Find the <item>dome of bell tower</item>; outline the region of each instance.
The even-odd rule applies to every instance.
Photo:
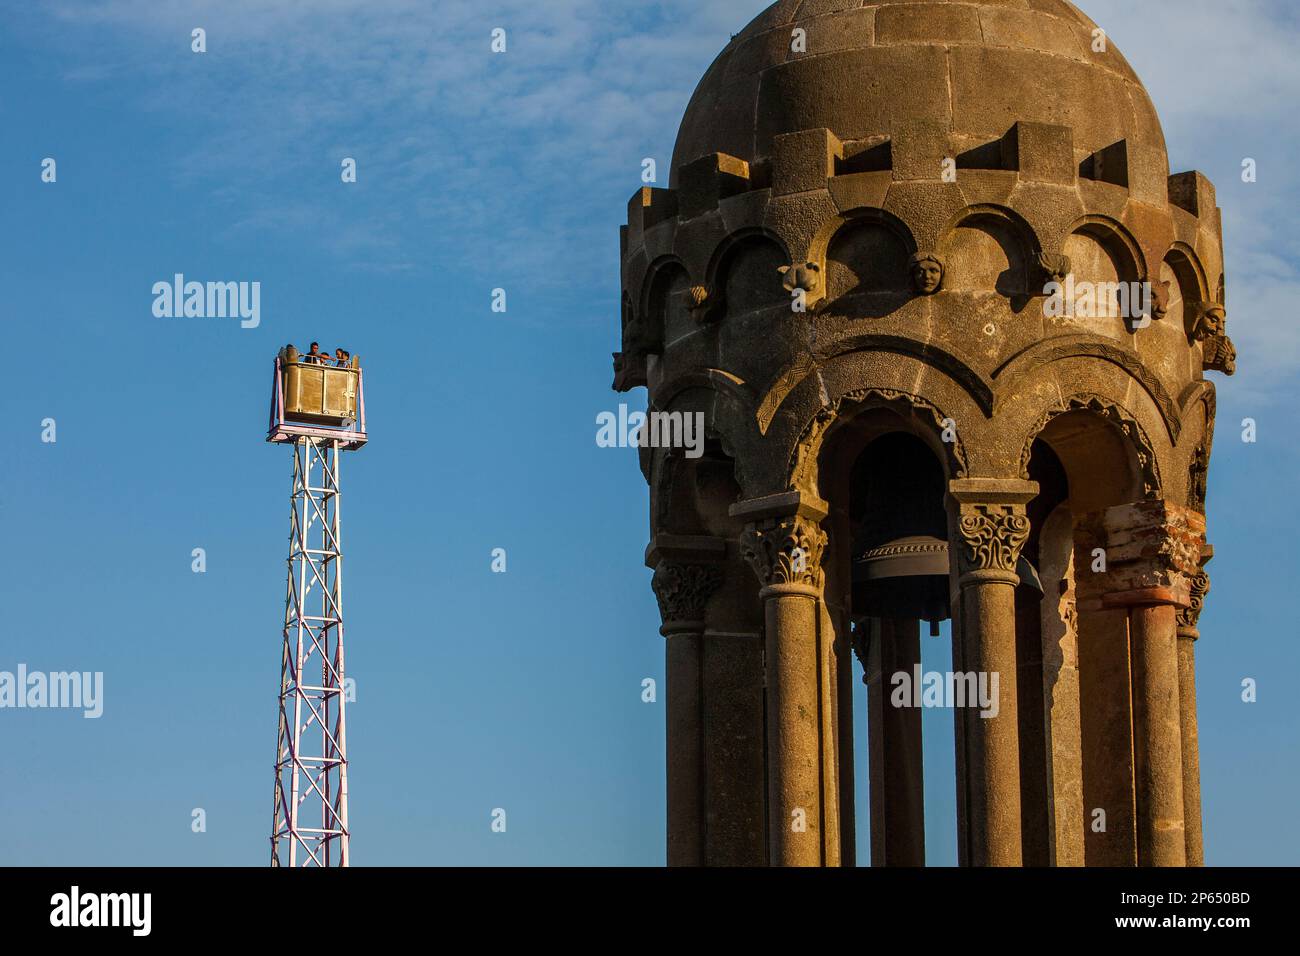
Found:
[[[1078,162],[1120,141],[1127,142],[1129,163],[1140,161],[1158,183],[1168,172],[1161,124],[1145,89],[1122,54],[1096,24],[1066,0],[1022,0],[1018,2],[877,2],[858,0],[781,0],[759,15],[726,46],[700,81],[681,124],[673,160],[673,169],[711,153],[725,153],[759,166],[772,158],[775,137],[809,128],[826,127],[853,153],[885,141],[899,124],[917,120],[950,131],[956,151],[976,150],[1003,135],[1017,120],[1071,128]]]

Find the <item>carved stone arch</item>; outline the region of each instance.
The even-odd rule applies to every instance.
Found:
[[[966,477],[968,472],[967,456],[959,429],[951,428],[952,441],[945,441],[945,434],[953,420],[939,407],[923,397],[898,389],[867,387],[847,392],[830,404],[819,409],[804,427],[790,454],[787,465],[791,488],[815,492],[817,485],[817,466],[821,451],[834,431],[864,411],[883,408],[914,424],[913,433],[927,444],[942,463],[949,479]]]
[[[656,354],[662,353],[664,345],[682,332],[679,327],[687,317],[687,304],[683,297],[691,283],[688,269],[682,260],[673,254],[657,257],[647,268],[641,286],[635,313],[637,323],[642,332],[649,352]]]
[[[1211,293],[1204,270],[1194,249],[1185,243],[1175,242],[1166,253],[1160,265],[1161,280],[1167,283],[1164,306],[1164,314],[1174,326],[1186,330],[1191,319],[1199,314],[1200,304],[1210,300]]]
[[[1213,419],[1216,411],[1217,401],[1217,392],[1213,382],[1203,379],[1191,383],[1185,387],[1179,397],[1178,403],[1181,415],[1185,420],[1194,403],[1203,402],[1206,406],[1206,411],[1209,418]]]
[[[1193,247],[1181,241],[1174,241],[1162,260],[1173,268],[1181,281],[1186,279],[1188,290],[1194,292],[1198,299],[1207,300],[1212,296],[1208,278],[1199,257]]]
[[[810,241],[808,252],[809,258],[824,262],[830,246],[838,234],[857,225],[872,224],[881,226],[896,236],[907,249],[909,255],[917,251],[917,244],[913,234],[906,222],[894,214],[883,209],[863,206],[848,210],[823,222]]]
[[[805,379],[834,359],[858,352],[888,352],[913,358],[935,369],[959,384],[970,396],[986,417],[993,415],[994,397],[992,385],[968,360],[931,343],[921,342],[908,337],[876,333],[863,333],[841,339],[818,363],[793,365],[784,370],[773,383],[757,408],[757,417],[760,430],[765,433],[785,400]]]
[[[682,374],[664,382],[656,389],[653,410],[678,410],[684,398],[693,391],[706,392],[709,397],[705,420],[705,440],[718,442],[725,454],[735,462],[735,476],[738,483],[747,488],[747,472],[743,459],[744,450],[754,446],[759,439],[753,420],[754,397],[751,389],[738,377],[722,370],[709,368]]]
[[[1122,222],[1103,214],[1088,214],[1078,219],[1067,228],[1061,240],[1061,251],[1073,260],[1069,245],[1071,238],[1077,236],[1084,237],[1098,244],[1110,257],[1115,264],[1118,281],[1139,281],[1151,278],[1145,255],[1129,229]],[[1088,278],[1077,274],[1075,278]]]
[[[1030,460],[1034,443],[1054,419],[1071,412],[1084,411],[1101,417],[1116,427],[1130,446],[1143,482],[1143,497],[1149,499],[1160,497],[1163,492],[1163,488],[1157,455],[1149,437],[1137,418],[1118,402],[1094,393],[1080,392],[1072,395],[1046,409],[1031,428],[1023,443],[1019,464],[1021,478],[1028,481]]]
[[[908,267],[909,258],[917,251],[916,241],[906,223],[891,213],[874,207],[862,207],[824,222],[810,243],[809,259],[820,264],[824,278],[825,295],[828,302],[850,295],[871,294],[896,299],[910,297],[911,286]],[[877,310],[867,310],[867,315],[886,314],[899,305],[891,301]]]
[[[714,391],[728,394],[743,408],[752,410],[756,401],[753,392],[743,380],[731,373],[716,368],[708,368],[689,371],[666,380],[656,390],[656,399],[665,406],[670,406],[679,393],[691,388],[706,388]]]
[[[995,407],[999,407],[1007,400],[1019,392],[1023,378],[1051,363],[1074,357],[1093,357],[1112,363],[1127,372],[1148,394],[1160,412],[1172,442],[1176,444],[1181,430],[1181,416],[1178,406],[1160,381],[1145,365],[1137,354],[1106,341],[1085,335],[1055,337],[1035,344],[1016,354],[995,371],[993,377],[996,384]]]
[[[945,266],[944,287],[947,291],[974,293],[981,292],[996,292],[1006,297],[1025,301],[1034,282],[1036,265],[1042,251],[1040,240],[1030,223],[1012,209],[995,204],[972,204],[964,207],[950,218],[939,233],[936,252],[943,258]]]
[[[1022,215],[1012,208],[994,203],[974,203],[962,207],[947,220],[938,233],[938,243],[942,244],[952,233],[964,223],[972,219],[982,217],[1004,220],[1014,228],[1020,240],[1024,243],[1026,252],[1037,255],[1043,248],[1035,229]]]
[[[753,295],[759,288],[765,288],[773,294],[773,300],[769,305],[784,304],[788,301],[778,268],[791,263],[791,254],[783,238],[772,230],[762,227],[746,227],[730,234],[718,243],[708,264],[702,289],[711,303],[711,310],[716,316],[733,310],[737,296],[728,294],[728,286],[738,285],[733,282],[736,260],[750,251],[769,245],[773,248],[767,257],[771,262],[758,264],[756,275],[740,278],[738,287],[745,296]],[[749,311],[742,304],[737,311]]]

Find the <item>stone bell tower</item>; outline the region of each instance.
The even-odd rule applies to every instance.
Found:
[[[649,564],[666,638],[668,859],[671,865],[853,865],[856,826],[871,826],[873,865],[924,863],[920,712],[894,700],[894,676],[918,664],[923,628],[951,618],[953,674],[946,679],[955,724],[959,858],[964,865],[1200,865],[1202,857],[1194,661],[1198,614],[1208,588],[1204,511],[1216,392],[1205,371],[1234,372],[1235,352],[1226,335],[1220,217],[1212,184],[1198,172],[1170,174],[1160,122],[1130,64],[1091,20],[1066,1],[780,0],[731,40],[700,83],[679,129],[669,189],[639,189],[622,232],[623,351],[615,356],[616,390],[647,386],[651,411],[703,415],[708,437],[702,456],[669,447],[642,448],[641,466],[651,490]],[[852,655],[866,670],[871,798],[854,801]],[[994,691],[994,707],[982,706],[976,686]]]

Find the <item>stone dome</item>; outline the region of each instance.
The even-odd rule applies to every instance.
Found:
[[[1078,160],[1126,139],[1130,161],[1147,166],[1153,180],[1163,182],[1169,168],[1159,118],[1142,84],[1119,50],[1106,37],[1105,52],[1093,52],[1096,24],[1066,0],[779,0],[759,15],[726,46],[698,85],[680,127],[673,158],[673,176],[683,164],[713,153],[725,153],[760,167],[770,158],[775,136],[818,127],[828,128],[846,147],[867,149],[888,139],[893,125],[912,119],[937,124],[947,130],[957,145],[975,149],[999,138],[1018,120],[1072,128]],[[804,30],[803,52],[797,51],[796,29]]]

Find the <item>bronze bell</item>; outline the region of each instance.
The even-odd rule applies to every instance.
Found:
[[[951,616],[949,597],[949,549],[946,540],[930,535],[908,535],[867,550],[853,560],[853,602],[855,614],[878,617],[922,619],[931,622],[931,634],[937,634],[937,623]],[[1033,564],[1022,555],[1016,569],[1022,585],[1042,593],[1042,586]]]
[[[853,604],[855,613],[878,617],[925,619],[934,624],[949,617],[949,558],[947,541],[931,535],[909,535],[866,550],[853,560]]]

